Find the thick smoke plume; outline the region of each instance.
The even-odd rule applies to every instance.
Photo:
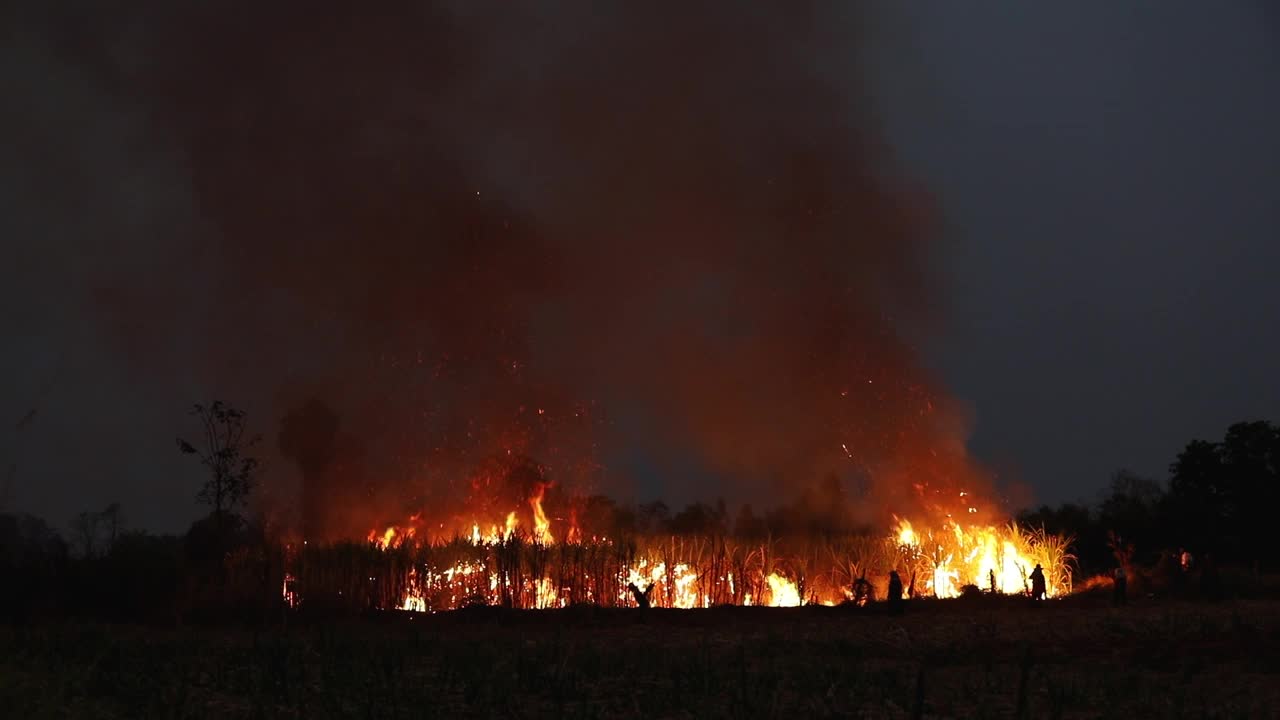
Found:
[[[183,273],[150,278],[103,278],[100,305],[132,353],[199,372],[227,394],[266,394],[259,417],[295,419],[277,445],[302,468],[337,466],[341,516],[325,523],[367,528],[368,517],[418,508],[435,512],[474,494],[493,458],[531,457],[559,487],[621,494],[768,502],[832,472],[859,484],[877,512],[910,510],[981,482],[964,455],[962,425],[904,337],[928,325],[927,228],[917,194],[893,182],[865,108],[853,101],[858,23],[802,3],[750,9],[738,3],[590,3],[573,10],[541,3],[455,4],[386,0],[362,10],[240,2],[168,4],[103,21],[119,50],[76,35],[70,46],[109,57],[114,90],[145,107],[154,143],[179,159],[194,211],[177,243],[187,255]],[[331,451],[307,449],[306,422],[336,444]],[[180,351],[165,339],[187,337]]]

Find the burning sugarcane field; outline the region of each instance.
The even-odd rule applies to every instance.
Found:
[[[748,526],[735,535],[716,525],[715,511],[695,504],[691,510],[707,509],[707,527],[691,533],[651,534],[613,530],[587,531],[571,521],[558,542],[543,507],[544,491],[541,485],[524,510],[532,528],[522,529],[519,510],[508,512],[500,525],[473,524],[446,536],[414,514],[403,524],[370,530],[366,539],[327,545],[292,542],[284,545],[282,600],[289,608],[309,603],[430,613],[486,605],[523,609],[550,609],[570,606],[700,608],[728,605],[779,607],[852,603],[860,607],[887,598],[889,571],[910,578],[900,594],[906,597],[957,598],[966,592],[1008,595],[1031,594],[1035,569],[1043,571],[1044,598],[1062,597],[1071,591],[1072,573],[1069,539],[1010,522],[1002,526],[964,526],[948,518],[936,529],[918,529],[908,520],[896,518],[892,532],[882,537],[831,530],[805,537],[752,536]],[[601,507],[620,513],[607,498],[591,498],[598,516]]]
[[[1280,504],[1279,262],[1280,70],[1275,14],[1256,3],[1028,4],[1015,10],[982,3],[532,2],[385,0],[362,7],[249,1],[82,3],[19,0],[0,9],[0,84],[4,89],[0,284],[0,530],[0,718],[1280,718],[1280,564],[1272,515]]]

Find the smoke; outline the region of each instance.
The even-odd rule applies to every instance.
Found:
[[[252,396],[261,416],[276,418],[318,396],[336,410],[344,436],[360,439],[360,485],[371,507],[440,507],[476,491],[473,470],[506,453],[536,459],[559,486],[623,494],[765,502],[829,473],[862,480],[877,509],[931,502],[982,482],[965,455],[963,418],[920,364],[907,338],[929,329],[931,308],[926,202],[896,179],[876,139],[872,110],[849,100],[857,73],[858,20],[805,4],[756,8],[720,3],[592,3],[575,10],[536,3],[504,3],[499,7],[389,0],[362,12],[315,4],[300,12],[249,2],[162,4],[95,19],[108,41],[67,32],[65,47],[89,57],[106,87],[146,113],[151,145],[182,168],[173,179],[190,194],[189,220],[153,265],[177,270],[140,277],[115,267],[96,278],[98,312],[141,374],[192,375],[230,395]],[[629,459],[637,456],[679,480],[658,485]]]

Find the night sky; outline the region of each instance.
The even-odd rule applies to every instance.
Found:
[[[1274,272],[1280,259],[1280,16],[1268,2],[1179,2],[1038,4],[1015,7],[1000,3],[915,3],[898,17],[895,40],[918,49],[906,82],[884,92],[888,128],[908,166],[927,180],[946,214],[945,249],[936,260],[947,267],[949,323],[934,356],[953,391],[969,401],[976,416],[970,449],[996,466],[1026,479],[1046,502],[1091,498],[1112,471],[1124,466],[1162,481],[1176,453],[1192,438],[1218,439],[1231,422],[1280,416],[1280,332],[1275,321],[1280,295]]]
[[[505,24],[468,16],[458,26],[486,28],[476,45],[507,42],[522,74],[467,71],[471,83],[589,94],[606,73],[583,80],[556,64],[581,32],[640,59],[617,65],[655,107],[652,118],[623,116],[626,98],[605,101],[637,143],[623,152],[633,174],[625,202],[596,187],[618,167],[598,159],[573,100],[552,121],[505,94],[429,85],[449,107],[481,108],[475,116],[440,113],[428,122],[464,140],[424,148],[386,132],[370,157],[441,157],[460,168],[447,208],[474,202],[456,224],[515,222],[529,232],[494,256],[579,272],[621,261],[595,240],[605,220],[660,209],[694,235],[684,191],[717,202],[705,225],[761,233],[756,254],[720,272],[715,259],[734,244],[675,238],[660,249],[681,251],[687,277],[651,291],[640,272],[625,275],[631,298],[696,307],[688,327],[658,328],[610,282],[494,270],[464,277],[502,284],[501,298],[529,301],[538,311],[512,320],[524,329],[511,348],[452,325],[446,312],[422,325],[465,346],[527,355],[558,411],[581,399],[557,379],[583,377],[579,395],[611,404],[613,442],[600,458],[629,479],[603,483],[615,495],[683,501],[718,494],[733,502],[733,473],[766,475],[806,446],[768,441],[770,425],[756,421],[726,435],[714,430],[794,393],[839,392],[825,364],[770,350],[727,353],[744,329],[727,320],[704,349],[683,342],[739,308],[754,309],[765,338],[789,337],[788,309],[734,291],[780,274],[779,288],[805,287],[793,307],[854,325],[842,342],[870,341],[855,367],[890,386],[890,410],[868,395],[842,425],[874,456],[872,434],[856,422],[906,423],[918,402],[943,415],[905,443],[961,441],[999,480],[1026,483],[1040,501],[1090,499],[1120,466],[1160,478],[1186,440],[1217,437],[1237,419],[1280,419],[1280,335],[1274,322],[1280,245],[1280,18],[1267,3],[1178,1],[1128,4],[889,3],[865,16],[815,14],[828,29],[817,42],[785,23],[719,18],[707,7],[670,18],[620,14],[636,34],[610,29],[609,19],[518,17]],[[73,513],[119,501],[130,525],[172,532],[194,519],[199,470],[173,447],[190,402],[216,394],[245,407],[269,441],[280,413],[320,384],[358,430],[406,449],[380,421],[383,407],[413,395],[399,366],[413,355],[392,302],[405,297],[440,308],[454,295],[420,295],[410,273],[383,271],[405,257],[470,268],[493,258],[405,254],[400,244],[370,245],[391,259],[368,260],[339,230],[379,214],[378,203],[315,225],[317,255],[317,267],[370,269],[349,296],[370,304],[343,324],[347,301],[319,313],[334,274],[283,274],[287,254],[261,250],[261,273],[215,269],[266,247],[260,237],[224,233],[279,222],[231,190],[285,192],[295,175],[316,170],[282,143],[258,187],[224,181],[244,145],[204,146],[202,92],[160,103],[154,63],[155,18],[84,18],[31,4],[0,16],[0,86],[7,100],[0,127],[9,139],[0,168],[0,226],[8,251],[1,267],[0,468],[4,505],[64,524]],[[752,139],[780,126],[786,151],[816,139],[829,150],[782,211],[828,202],[910,241],[814,247],[793,257],[774,226],[750,178],[786,179]],[[685,402],[649,404],[646,370],[617,340],[629,337],[581,305],[596,297],[634,321],[627,330],[658,354],[655,377],[684,391]],[[680,21],[721,38],[711,60],[647,56],[647,40]],[[883,165],[929,193],[931,212],[863,187],[844,163]],[[867,161],[861,143],[840,136],[842,125],[803,119],[841,115],[834,104],[869,122],[890,159]],[[693,160],[663,189],[663,162],[704,151],[749,160],[736,175]],[[844,281],[828,277],[811,292],[800,279],[837,264],[860,299],[833,311],[826,302]],[[689,101],[736,136],[722,140],[665,109]],[[678,384],[706,374],[718,352],[742,360],[721,385]],[[257,103],[276,86],[264,82],[214,94],[214,101]],[[549,340],[576,337],[575,328],[592,330],[575,354],[542,351]],[[468,395],[458,387],[420,390],[447,410]],[[650,122],[665,123],[674,148],[646,147]],[[221,63],[200,64],[198,43],[176,67],[217,74]],[[687,67],[690,96],[669,95],[663,82]],[[484,413],[509,382],[481,378]],[[346,349],[355,332],[382,351],[365,358]],[[818,239],[860,224],[848,218],[810,229]],[[909,231],[896,219],[904,204],[929,221]],[[753,106],[750,98],[773,92],[790,110]],[[831,200],[830,189],[858,187],[854,206]],[[480,319],[511,319],[511,303],[495,303]],[[268,457],[272,477],[292,477],[287,460]],[[744,482],[743,499],[759,499],[764,480]],[[778,410],[781,423],[805,417],[807,406]],[[596,209],[574,215],[562,206],[581,197]],[[759,389],[755,401],[735,400],[734,387]],[[619,255],[649,246],[621,237]],[[823,429],[804,438],[833,451]],[[688,415],[689,428],[653,429]],[[796,38],[755,35],[761,25]]]

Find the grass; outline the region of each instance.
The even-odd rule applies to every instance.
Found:
[[[92,624],[60,624],[0,629],[0,706],[9,717],[181,718],[654,717],[885,717],[1065,718],[1102,717],[1273,718],[1280,709],[1280,603],[1256,601],[1213,605],[1141,603],[1121,611],[1067,600],[1038,606],[1007,597],[971,601],[916,601],[904,617],[817,607],[782,609],[728,607],[696,611],[583,608],[543,612],[481,608],[431,616],[391,614],[334,622],[295,620],[280,628],[154,628]]]

